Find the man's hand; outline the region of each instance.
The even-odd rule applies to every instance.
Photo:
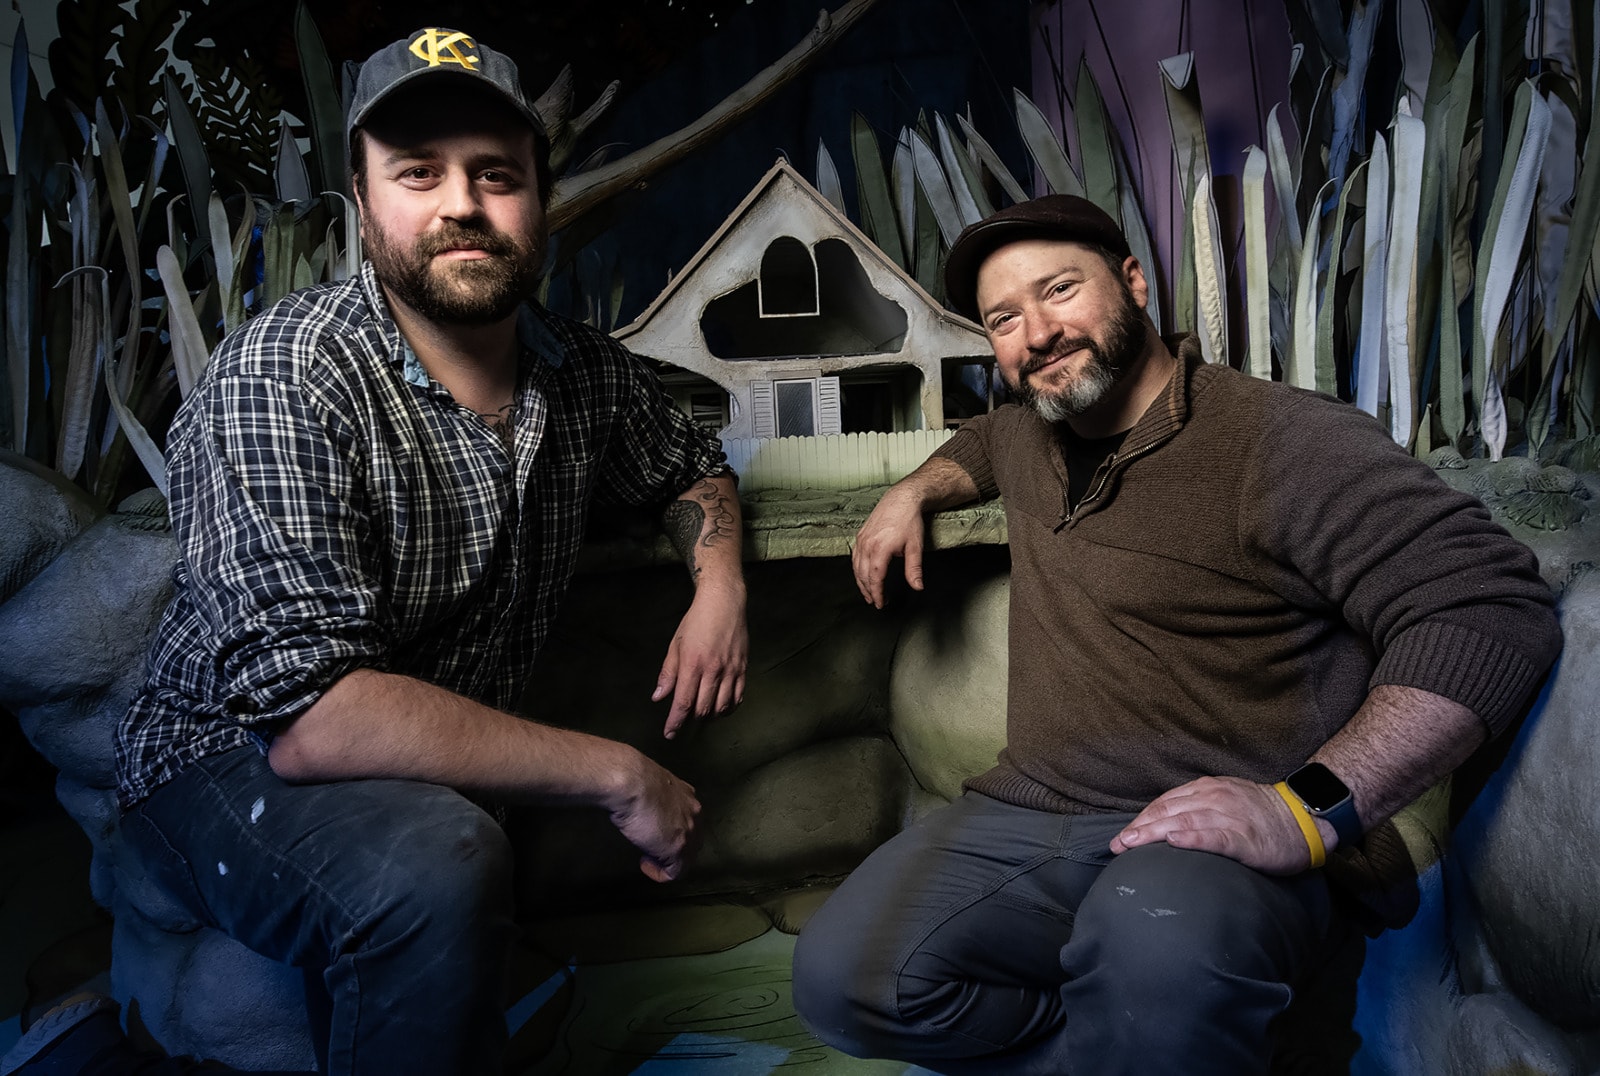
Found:
[[[748,639],[743,598],[706,585],[700,589],[671,641],[651,700],[658,702],[672,695],[672,702],[664,728],[664,736],[671,740],[690,716],[701,719],[728,712],[743,700],[748,653]]]
[[[1136,846],[1164,841],[1174,847],[1210,852],[1231,858],[1266,874],[1289,875],[1308,869],[1312,858],[1304,836],[1288,806],[1272,787],[1230,777],[1205,777],[1175,788],[1152,801],[1131,823],[1112,839],[1111,850],[1119,854]],[[1316,823],[1329,852],[1337,845],[1337,836],[1329,823],[1318,819]]]
[[[852,549],[852,566],[858,588],[867,602],[880,609],[884,607],[884,589],[892,558],[903,557],[906,582],[915,590],[923,590],[922,559],[926,529],[921,497],[916,490],[902,483],[891,487],[874,509],[859,532]]]
[[[691,852],[696,820],[701,808],[693,787],[642,755],[636,755],[639,770],[624,786],[617,805],[609,810],[610,820],[627,840],[642,852],[639,865],[642,872],[656,882],[668,882],[679,876]]]
[[[935,455],[891,488],[883,496],[859,532],[852,548],[852,566],[857,586],[866,601],[879,609],[884,606],[884,586],[893,557],[903,557],[906,581],[914,590],[923,590],[923,554],[926,529],[924,515],[977,500],[980,491],[966,470],[953,460]]]

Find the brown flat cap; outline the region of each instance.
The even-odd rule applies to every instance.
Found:
[[[1078,196],[1055,194],[1012,205],[964,229],[950,250],[945,267],[946,298],[955,309],[970,318],[978,317],[976,290],[978,271],[984,260],[997,249],[1017,240],[1043,238],[1080,242],[1104,247],[1122,259],[1131,255],[1127,240],[1117,222],[1091,202]]]

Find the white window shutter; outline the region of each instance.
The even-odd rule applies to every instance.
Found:
[[[769,439],[776,436],[776,422],[772,381],[751,381],[750,386],[752,434],[757,439]]]
[[[818,407],[819,411],[817,429],[818,435],[838,435],[841,431],[840,385],[838,376],[826,376],[819,378],[818,395]]]

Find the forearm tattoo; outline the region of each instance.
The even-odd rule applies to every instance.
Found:
[[[708,480],[702,480],[678,499],[671,502],[665,510],[663,520],[666,531],[674,546],[683,558],[692,578],[698,578],[701,570],[697,556],[698,549],[734,539],[737,535],[736,518],[729,499],[717,485]]]

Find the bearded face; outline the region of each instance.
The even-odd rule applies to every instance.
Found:
[[[1032,351],[1019,370],[1017,383],[1011,386],[1022,402],[1031,407],[1047,422],[1057,423],[1085,413],[1100,401],[1120,381],[1140,355],[1145,336],[1144,314],[1119,276],[1121,298],[1099,339],[1086,335],[1054,341],[1048,349]],[[1029,378],[1054,362],[1080,350],[1088,357],[1076,372],[1062,367],[1048,381],[1037,383]]]
[[[543,258],[542,244],[534,237],[515,238],[484,223],[443,222],[433,231],[425,232],[408,241],[392,234],[371,214],[364,221],[365,248],[379,280],[402,302],[427,319],[446,324],[479,325],[496,322],[509,316],[535,291]],[[464,257],[451,252],[476,251],[483,256]]]

